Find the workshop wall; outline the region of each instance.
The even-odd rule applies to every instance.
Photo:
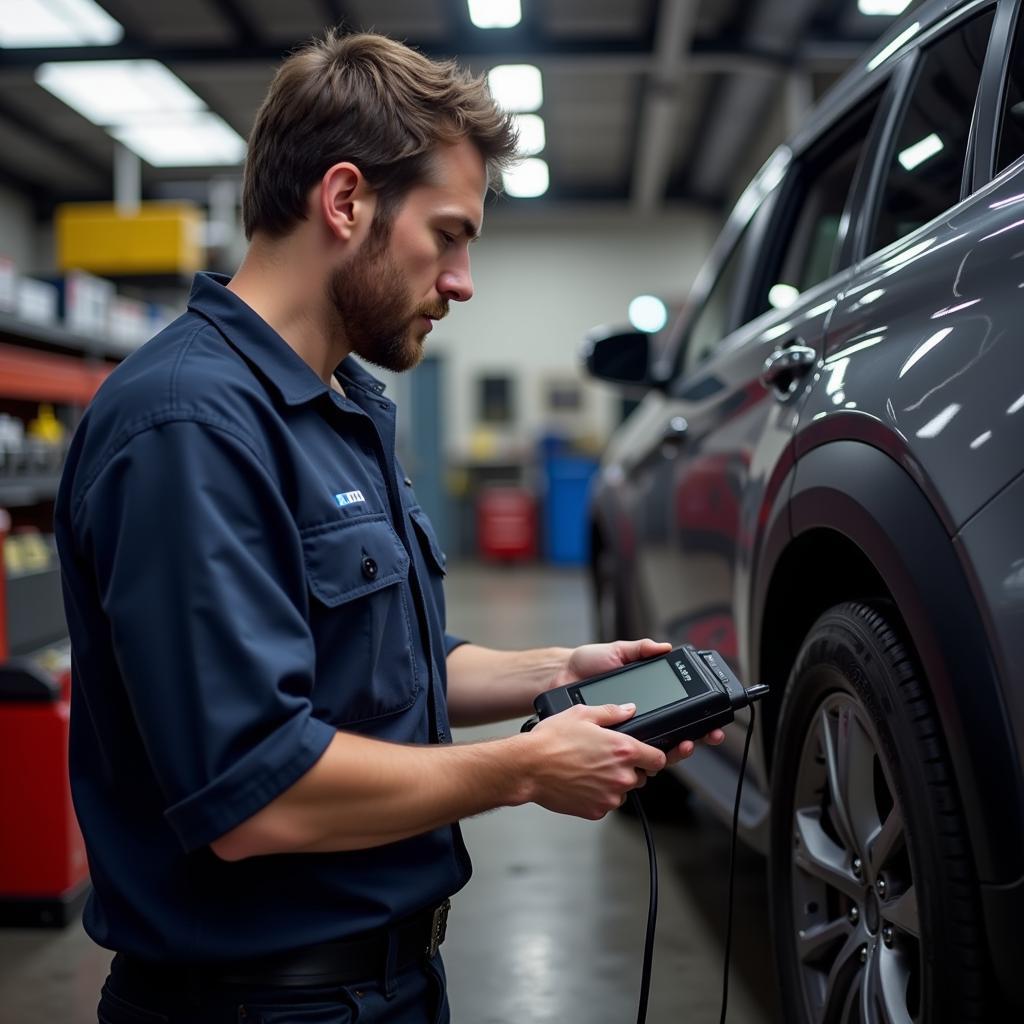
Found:
[[[713,239],[721,218],[699,208],[681,208],[641,222],[627,211],[616,213],[593,211],[573,214],[489,212],[484,225],[484,238],[472,249],[475,298],[466,305],[453,305],[449,318],[437,325],[428,340],[428,351],[445,357],[445,449],[451,458],[465,457],[478,429],[478,379],[487,374],[512,376],[515,388],[515,417],[505,432],[515,442],[531,444],[547,427],[544,398],[547,381],[566,378],[583,382],[584,407],[580,425],[602,441],[615,422],[620,402],[617,390],[584,379],[578,358],[585,333],[598,324],[628,326],[627,305],[637,294],[654,293],[671,305],[682,304]]]

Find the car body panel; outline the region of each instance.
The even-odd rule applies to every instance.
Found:
[[[766,852],[771,745],[787,669],[768,657],[778,630],[791,657],[819,614],[835,603],[878,595],[891,601],[912,642],[939,721],[970,839],[993,963],[1003,992],[1021,1001],[1019,921],[1024,914],[1024,598],[1024,339],[1024,157],[992,177],[1002,82],[1022,0],[932,0],[901,21],[831,93],[744,193],[695,285],[691,312],[669,331],[663,386],[653,388],[608,445],[593,503],[595,543],[613,554],[620,624],[630,633],[719,648],[743,679],[774,686],[759,715],[740,815],[741,836]],[[878,252],[868,254],[877,198],[885,184],[901,116],[921,61],[919,47],[985,10],[995,12],[963,173],[962,199],[940,216]],[[750,287],[791,183],[819,139],[878,89],[883,91],[850,192],[839,264],[848,268],[807,291],[787,310],[771,310],[746,323],[741,294]],[[738,298],[721,342],[709,359],[685,375],[678,371],[688,330],[746,225],[753,242],[737,277]],[[704,795],[719,818],[729,821],[744,731],[742,718],[722,747],[704,750],[673,770]],[[795,343],[814,348],[819,360],[794,394],[776,394],[758,378],[765,359],[777,348]],[[833,540],[847,561],[801,561],[802,550],[829,550]],[[687,422],[683,441],[670,426],[681,417]]]

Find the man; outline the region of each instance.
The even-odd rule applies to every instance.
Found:
[[[512,156],[515,136],[480,81],[380,36],[329,34],[284,62],[255,121],[245,173],[242,211],[251,247],[233,280],[199,274],[185,315],[120,365],[100,392],[76,433],[59,495],[56,521],[75,664],[70,774],[95,886],[84,919],[92,938],[117,952],[99,1006],[100,1021],[298,1021],[424,1022],[448,1019],[439,947],[449,896],[465,884],[471,870],[456,822],[470,814],[531,801],[563,813],[598,819],[667,762],[662,752],[605,728],[631,715],[631,707],[576,708],[523,734],[483,744],[450,745],[450,726],[527,716],[537,691],[666,650],[651,641],[510,653],[465,644],[444,634],[444,557],[394,453],[395,408],[352,354],[395,371],[415,366],[433,322],[472,295],[468,246],[480,233],[488,173]],[[687,742],[668,761],[692,753]]]

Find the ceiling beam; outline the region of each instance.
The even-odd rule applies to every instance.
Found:
[[[649,78],[645,83],[632,180],[632,205],[638,213],[650,213],[661,203],[668,180],[676,137],[674,129],[679,120],[683,99],[682,84],[692,43],[697,4],[694,0],[660,0],[655,33],[654,66]]]
[[[430,57],[476,59],[490,63],[532,63],[551,73],[653,74],[658,62],[646,44],[627,39],[614,46],[596,45],[590,40],[567,40],[550,41],[537,46],[504,50],[469,42],[440,47],[435,43],[419,43],[411,39],[409,44]],[[133,41],[107,47],[80,47],[16,49],[0,49],[0,69],[33,69],[45,62],[115,59],[152,59],[184,67],[194,64],[264,64],[285,59],[292,46],[262,42],[244,46],[217,44],[151,44]],[[737,42],[724,45],[714,40],[694,39],[686,64],[687,72],[699,74],[744,74],[779,75],[795,63],[809,70],[829,70],[860,57],[866,48],[863,42],[806,38],[797,50],[786,52]],[[342,23],[348,24],[342,8]]]
[[[750,150],[764,144],[760,124],[770,103],[776,102],[778,83],[765,83],[747,76],[733,76],[723,82],[713,102],[713,109],[708,120],[709,131],[694,147],[688,182],[689,190],[699,195],[728,195],[739,183],[733,181],[738,172],[746,174]],[[767,0],[753,9],[745,34],[751,48],[779,55],[779,81],[798,67],[807,71],[807,66],[798,63],[798,57],[807,42],[802,35],[814,11],[818,0]]]
[[[248,46],[258,43],[261,38],[261,34],[250,14],[246,12],[237,0],[206,0],[214,9],[231,27],[235,34],[237,43],[243,45]]]
[[[41,143],[51,150],[62,160],[70,160],[102,181],[110,182],[113,172],[113,167],[87,153],[66,139],[53,133],[40,119],[31,117],[17,110],[0,100],[0,119],[22,131],[36,142]]]

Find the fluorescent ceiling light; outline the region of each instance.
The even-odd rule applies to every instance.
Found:
[[[667,322],[668,316],[667,310],[663,301],[653,295],[640,295],[631,301],[628,308],[629,321],[636,330],[653,333],[661,330]]]
[[[544,120],[538,115],[534,114],[517,114],[514,119],[518,137],[518,145],[517,152],[524,157],[533,156],[541,152],[545,147],[546,141]]]
[[[471,21],[476,27],[484,29],[507,28],[513,27],[521,22],[521,9],[520,0],[468,0],[469,13]]]
[[[909,172],[942,150],[945,146],[936,133],[931,133],[899,153],[897,158],[902,167]]]
[[[38,68],[35,76],[38,83],[95,124],[102,126],[123,125],[134,120],[144,120],[159,115],[203,111],[206,105],[189,87],[160,62],[149,59],[45,63]]]
[[[858,9],[862,14],[870,16],[895,16],[901,14],[910,4],[911,0],[858,0]]]
[[[787,308],[795,303],[798,298],[800,293],[798,289],[791,285],[783,283],[778,283],[771,287],[768,294],[768,299],[771,306],[777,309],[782,309]]]
[[[915,22],[902,32],[872,58],[867,65],[867,71],[873,70],[882,64],[887,58],[895,53],[919,31],[921,26],[919,22]]]
[[[522,64],[520,65],[500,65],[493,68],[488,74],[488,83],[491,94],[498,105],[509,112],[534,112],[542,105],[543,99],[542,78],[540,69],[532,65]]]
[[[549,169],[547,164],[544,160],[537,158],[530,158],[518,162],[511,168],[503,173],[504,190],[511,196],[518,198],[530,198],[542,195],[549,189]]]
[[[0,47],[17,48],[51,47],[93,45],[110,45],[119,42],[125,33],[123,27],[92,0],[5,0],[0,28]]]
[[[243,160],[246,149],[246,141],[220,117],[208,110],[196,113],[149,119],[109,129],[112,136],[152,166],[167,167],[236,165]]]

